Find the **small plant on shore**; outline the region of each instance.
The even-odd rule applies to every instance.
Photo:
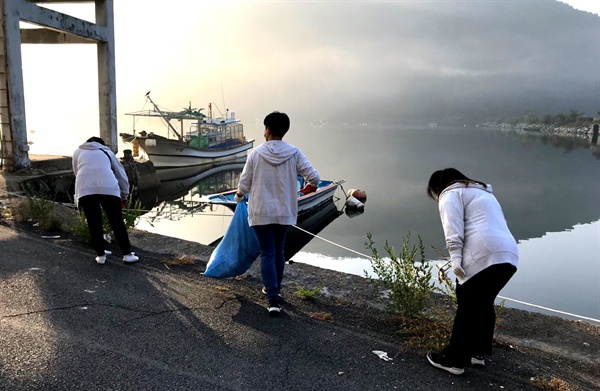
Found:
[[[554,377],[546,378],[532,377],[531,380],[532,385],[538,388],[543,390],[554,391],[569,391],[573,389],[569,383],[559,378]]]
[[[44,231],[54,231],[62,229],[62,223],[56,214],[54,201],[53,201],[42,195],[29,194],[26,199],[15,203],[11,213],[17,222],[30,222],[37,226]]]
[[[184,266],[195,265],[197,260],[197,258],[193,256],[187,255],[179,255],[181,256],[173,257],[169,258],[162,261],[166,266]]]
[[[449,259],[443,255],[442,251],[438,248],[434,246],[431,247],[440,255],[442,261],[444,262],[438,268],[437,278],[438,284],[437,291],[451,299],[454,304],[456,304],[456,285],[454,280],[449,273],[451,269],[451,263]]]
[[[321,289],[319,286],[311,290],[312,289],[307,289],[301,286],[298,286],[296,293],[297,294],[304,300],[313,300],[317,298],[320,295]]]
[[[129,200],[123,211],[123,218],[127,231],[130,232],[135,226],[139,220],[139,218],[142,214],[140,201],[133,201]],[[86,218],[83,213],[79,213],[79,219],[67,229],[67,230],[76,236],[85,243],[91,243],[91,240]],[[112,229],[104,211],[102,209],[102,221],[103,231],[108,238],[112,237]]]
[[[496,321],[494,331],[497,334],[504,320],[503,316],[505,308],[505,300],[502,300],[499,305],[496,306]]]
[[[308,314],[311,318],[316,319],[323,321],[327,321],[329,322],[333,321],[333,317],[331,313],[327,312],[311,312]]]
[[[10,208],[0,203],[0,223],[4,223],[11,218],[12,218],[12,214]]]
[[[83,242],[89,244],[91,243],[91,239],[85,216],[83,213],[79,213],[79,218],[72,224],[65,229],[78,238]]]
[[[403,343],[403,347],[411,349],[421,353],[425,353],[431,351],[440,351],[445,347],[451,336],[452,324],[448,317],[444,314],[438,314],[429,318],[423,317],[402,318],[402,326],[398,332],[408,337]]]
[[[377,278],[372,279],[377,289],[382,296],[388,296],[391,309],[400,315],[406,317],[414,317],[420,314],[426,309],[428,301],[434,292],[435,287],[432,281],[432,267],[425,258],[424,249],[421,237],[418,236],[419,245],[410,246],[410,232],[406,237],[402,236],[402,250],[399,257],[396,253],[394,247],[389,244],[387,239],[384,247],[390,258],[381,258],[372,238],[372,233],[367,233],[368,241],[364,243],[373,254],[370,260],[372,268]],[[366,277],[372,278],[369,273],[365,271]]]
[[[133,197],[129,197],[124,209],[123,210],[123,216],[126,227],[128,232],[131,232],[135,227],[139,221],[140,216],[143,214],[142,208],[141,201],[137,200],[133,200]]]

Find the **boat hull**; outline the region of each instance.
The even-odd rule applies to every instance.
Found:
[[[339,183],[334,181],[322,181],[316,192],[311,193],[298,197],[298,219],[301,220],[305,214],[310,213],[324,203],[325,203],[332,199],[335,192],[339,186]],[[238,203],[233,200],[236,190],[233,190],[228,192],[203,197],[199,201],[217,205],[223,205],[234,211]]]
[[[197,166],[209,164],[217,164],[239,159],[246,158],[249,149],[253,148],[254,140],[249,140],[241,144],[225,148],[197,148],[181,141],[162,138],[144,137],[138,136],[134,138],[139,143],[139,147],[144,150],[148,158],[157,168],[176,167]],[[134,140],[133,136],[122,135],[124,140],[130,142]]]

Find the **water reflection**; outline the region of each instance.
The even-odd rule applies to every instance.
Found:
[[[225,192],[236,188],[246,160],[242,160],[237,162],[219,165],[162,169],[157,171],[157,175],[160,181],[160,187],[143,191],[137,194],[137,198],[142,204],[142,209],[146,211],[145,220],[155,224],[163,220],[179,220],[186,216],[206,212],[213,207],[205,203],[200,202],[199,198],[205,195]],[[342,214],[344,208],[339,209],[333,196],[299,217],[296,226],[291,228],[286,240],[285,255],[287,261],[296,254],[322,230]],[[222,238],[222,235],[208,245],[216,246]]]
[[[580,149],[587,150],[591,150],[593,156],[600,161],[600,146],[598,146],[598,134],[586,135],[579,135],[563,136],[555,134],[511,130],[509,131],[505,131],[508,136],[522,143],[535,143],[539,142],[542,144],[551,146],[569,152]]]
[[[157,170],[157,175],[161,186],[140,192],[135,196],[141,203],[142,210],[147,211],[146,218],[154,222],[161,219],[177,220],[186,215],[201,211],[209,206],[198,201],[200,197],[204,195],[228,191],[236,188],[245,160],[225,164],[161,169]]]
[[[339,210],[337,205],[332,198],[315,208],[298,219],[297,224],[291,228],[286,238],[285,251],[285,256],[286,260],[290,260],[295,255],[303,248],[320,232],[340,216],[343,212]]]

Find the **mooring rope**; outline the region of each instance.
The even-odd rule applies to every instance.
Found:
[[[570,316],[595,322],[600,323],[600,319],[597,319],[567,312],[546,307],[522,301],[502,296],[496,296],[499,298],[513,302],[537,308],[552,312]],[[314,237],[336,246],[364,257],[370,260],[372,257],[341,245],[312,233],[299,227],[295,225],[293,227],[297,229]]]

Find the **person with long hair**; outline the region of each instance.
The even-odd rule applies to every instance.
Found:
[[[92,245],[96,253],[95,261],[99,264],[104,264],[106,260],[106,255],[112,253],[105,249],[106,242],[104,239],[102,221],[102,210],[104,210],[117,242],[123,254],[123,262],[128,263],[138,262],[139,258],[132,252],[127,230],[125,226],[122,214],[123,205],[129,197],[129,182],[125,170],[115,155],[105,144],[104,140],[99,137],[91,137],[74,152],[72,159],[73,171],[75,175],[75,201],[86,217]]]
[[[440,352],[429,352],[426,357],[431,365],[455,375],[462,375],[465,366],[485,366],[485,356],[492,353],[493,336],[496,319],[494,301],[501,290],[516,272],[518,263],[518,251],[516,241],[509,229],[500,204],[493,194],[491,185],[469,178],[453,167],[436,171],[431,175],[427,188],[427,194],[437,202],[452,269],[456,277],[456,288],[457,308],[449,344]]]

